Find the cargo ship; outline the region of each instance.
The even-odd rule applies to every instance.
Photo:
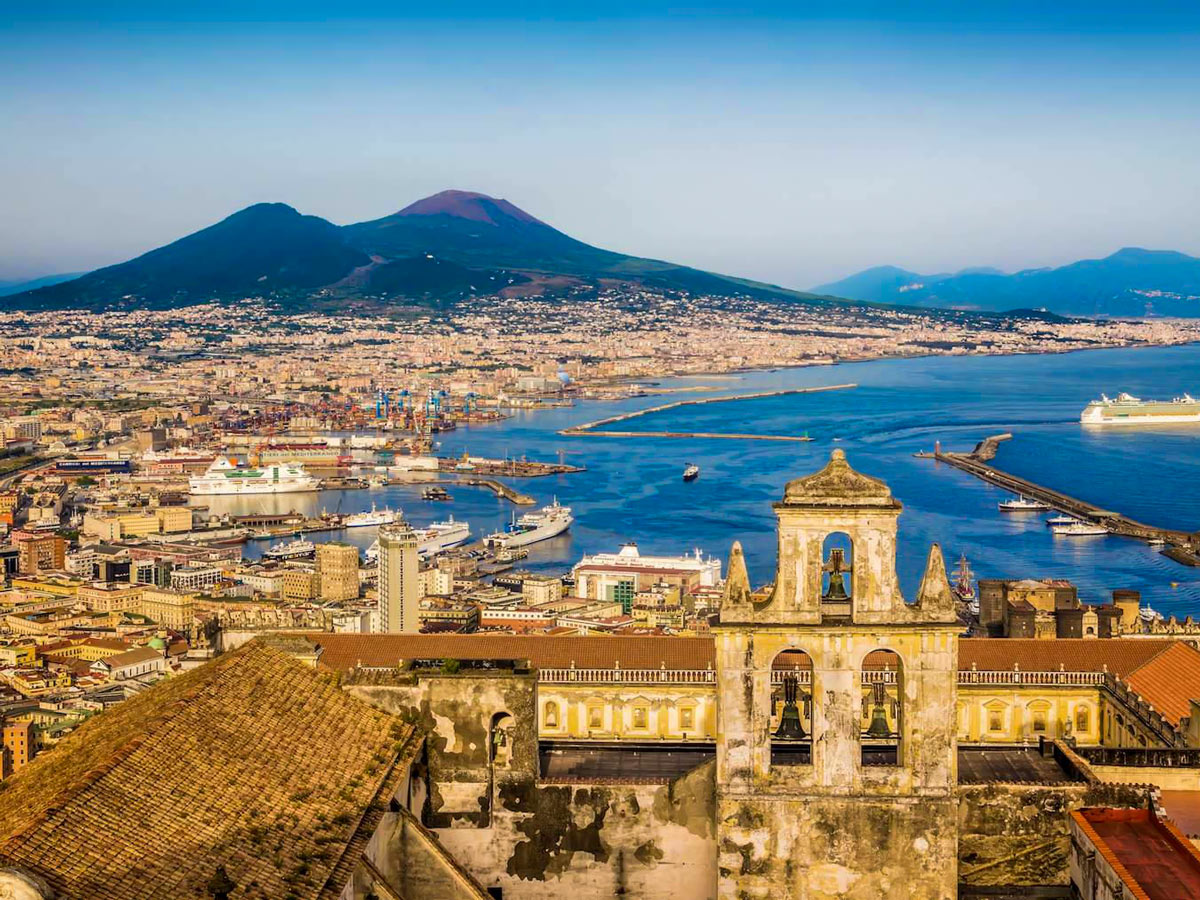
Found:
[[[570,508],[559,504],[556,498],[553,503],[536,512],[523,515],[507,526],[504,531],[494,533],[485,537],[485,543],[492,548],[508,549],[525,546],[552,538],[568,530],[573,521]]]
[[[1173,424],[1200,424],[1200,401],[1187,394],[1168,401],[1142,400],[1122,391],[1114,400],[1103,394],[1100,400],[1091,401],[1081,414],[1080,422],[1086,425],[1150,425]]]
[[[226,457],[218,457],[203,474],[189,478],[189,493],[194,496],[257,494],[271,494],[315,491],[319,489],[320,484],[318,479],[306,473],[302,465],[296,464],[274,464],[266,466],[242,468]]]

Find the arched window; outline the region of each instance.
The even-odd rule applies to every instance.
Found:
[[[849,535],[841,532],[828,534],[822,543],[822,565],[821,598],[827,613],[833,615],[849,615],[849,608],[853,595],[853,543]]]
[[[769,720],[772,766],[791,765],[809,765],[812,761],[813,721],[813,670],[812,661],[808,654],[800,650],[785,650],[778,654],[772,663]]]
[[[1090,710],[1088,706],[1082,704],[1076,707],[1074,729],[1077,734],[1082,733],[1087,733],[1090,729]]]
[[[861,679],[862,699],[862,720],[860,732],[862,751],[862,765],[867,766],[893,766],[899,764],[903,719],[902,663],[899,656],[894,651],[882,649],[869,652],[863,662]]]
[[[553,701],[548,701],[544,704],[543,711],[543,719],[544,727],[551,729],[555,729],[559,727],[559,707],[557,703]]]

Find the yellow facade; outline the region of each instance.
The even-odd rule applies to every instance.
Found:
[[[140,613],[158,624],[174,629],[184,629],[191,625],[194,615],[196,598],[194,594],[162,588],[148,587],[143,592]]]
[[[716,734],[716,694],[713,685],[693,685],[539,684],[539,737],[549,740],[590,739],[597,740],[712,741]]]

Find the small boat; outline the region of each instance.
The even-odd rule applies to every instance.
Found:
[[[1148,539],[1148,545],[1152,547],[1161,547],[1166,545],[1166,540],[1160,537]]]
[[[428,501],[447,501],[451,500],[451,496],[447,490],[439,486],[431,486],[425,488],[422,492],[422,499]]]
[[[1093,536],[1106,535],[1109,533],[1107,528],[1101,525],[1081,521],[1077,521],[1067,525],[1057,525],[1051,527],[1052,533],[1056,535],[1071,536]]]
[[[1059,514],[1046,519],[1046,523],[1047,527],[1070,525],[1079,520],[1071,516],[1063,514]]]
[[[685,467],[682,477],[685,482],[693,481],[700,475],[700,469],[696,464],[688,463]]]
[[[1020,495],[1015,499],[1011,499],[1003,501],[998,504],[999,510],[1005,512],[1024,512],[1047,511],[1053,509],[1050,505],[1038,500],[1026,498],[1024,495]]]

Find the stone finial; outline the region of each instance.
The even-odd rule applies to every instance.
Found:
[[[722,602],[723,608],[739,605],[749,605],[751,601],[751,588],[741,543],[736,541],[732,545],[729,557],[725,587]]]
[[[861,507],[899,509],[901,504],[892,497],[889,487],[883,481],[863,474],[853,469],[846,460],[844,451],[838,448],[832,451],[829,461],[823,469],[811,475],[789,481],[785,488],[784,503],[813,507],[850,508]]]
[[[917,605],[926,612],[944,618],[951,619],[955,617],[955,598],[948,579],[943,555],[939,544],[935,543],[931,545],[924,574],[917,595]]]

